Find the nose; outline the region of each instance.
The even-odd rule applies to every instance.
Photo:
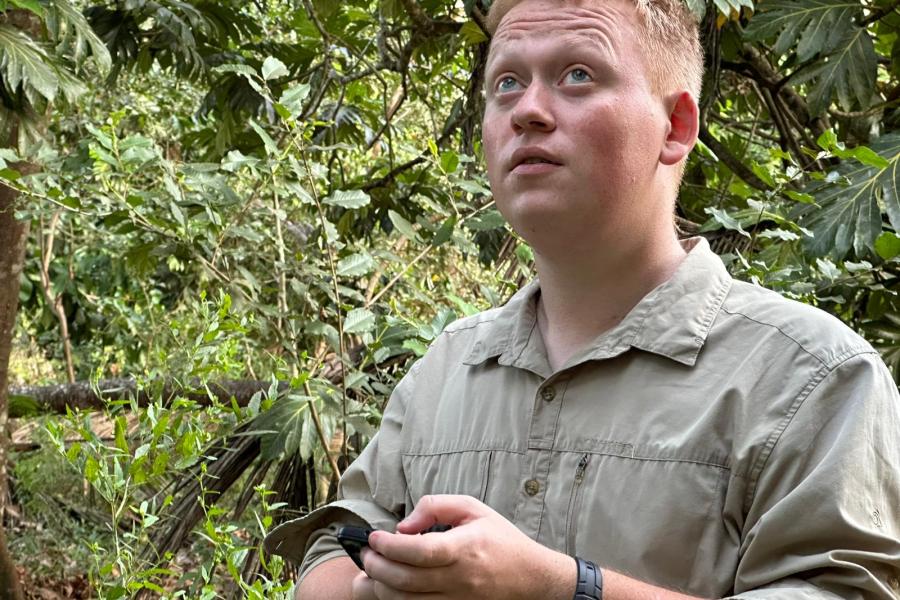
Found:
[[[548,132],[555,129],[555,119],[552,108],[552,93],[540,81],[532,81],[517,101],[511,116],[513,128],[517,131],[531,131]]]

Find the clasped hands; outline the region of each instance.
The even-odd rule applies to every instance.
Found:
[[[571,558],[545,547],[532,540],[490,507],[469,496],[434,495],[423,497],[409,516],[398,524],[396,534],[378,530],[369,536],[369,548],[363,549],[362,558],[365,568],[353,581],[353,600],[472,600],[539,599],[544,600],[571,599],[575,590],[576,568]],[[412,535],[439,523],[452,525],[453,529],[447,532]]]

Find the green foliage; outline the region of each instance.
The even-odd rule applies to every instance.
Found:
[[[819,140],[824,148],[845,159],[837,169],[812,181],[807,190],[816,200],[817,206],[804,209],[801,222],[815,234],[808,238],[808,248],[814,256],[831,255],[839,259],[847,255],[852,247],[857,256],[864,256],[873,250],[875,241],[882,232],[882,210],[887,214],[890,223],[896,230],[900,223],[900,198],[897,193],[898,183],[897,163],[900,158],[900,135],[886,135],[873,144],[871,149],[861,146],[849,151],[836,145],[833,132],[829,142]]]
[[[127,597],[142,591],[166,597],[288,597],[290,571],[280,560],[258,554],[261,538],[274,524],[320,505],[333,491],[331,469],[353,459],[373,435],[395,382],[451,321],[503,302],[531,274],[532,250],[509,231],[493,203],[485,176],[479,129],[487,35],[478,24],[489,2],[419,1],[422,14],[413,19],[401,2],[244,3],[231,1],[18,2],[0,4],[0,11],[25,11],[42,25],[41,35],[0,21],[1,124],[33,122],[31,144],[0,150],[0,182],[23,193],[16,215],[31,222],[32,233],[21,294],[20,330],[58,367],[64,362],[59,324],[43,286],[62,299],[79,379],[136,376],[150,403],[112,402],[105,412],[113,429],[104,437],[78,412],[47,421],[47,431],[74,481],[85,480],[104,526],[74,531],[99,598]],[[867,7],[835,0],[689,2],[705,22],[711,92],[701,105],[705,139],[687,165],[678,213],[711,241],[734,275],[830,311],[867,336],[900,374],[900,208],[897,204],[897,70],[889,61],[900,46],[900,23],[884,0]],[[217,399],[216,381],[244,379],[267,382],[251,399]],[[24,159],[41,165],[41,173],[25,176],[13,166]],[[166,380],[182,384],[174,398],[167,395]],[[72,99],[79,104],[58,104],[68,88]],[[30,488],[38,478],[32,473],[20,479]],[[57,246],[45,248],[52,226]]]

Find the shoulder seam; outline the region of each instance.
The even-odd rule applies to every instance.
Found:
[[[740,311],[730,310],[723,305],[722,311],[731,315],[741,316],[748,320],[763,326],[775,329],[785,337],[793,342],[804,352],[817,361],[824,367],[829,368],[833,368],[845,360],[848,354],[857,353],[871,353],[870,349],[863,347],[856,346],[851,348],[829,362],[812,352],[802,343],[793,337],[777,325],[759,320]]]

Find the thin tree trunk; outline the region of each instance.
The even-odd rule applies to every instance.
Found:
[[[10,187],[0,184],[0,600],[22,600],[24,596],[13,561],[7,549],[5,532],[3,528],[3,518],[8,498],[7,479],[7,418],[9,366],[20,288],[20,278],[23,267],[26,241],[28,234],[28,223],[15,220],[15,203],[18,193]],[[17,164],[12,166],[23,174],[37,171],[35,164]]]

